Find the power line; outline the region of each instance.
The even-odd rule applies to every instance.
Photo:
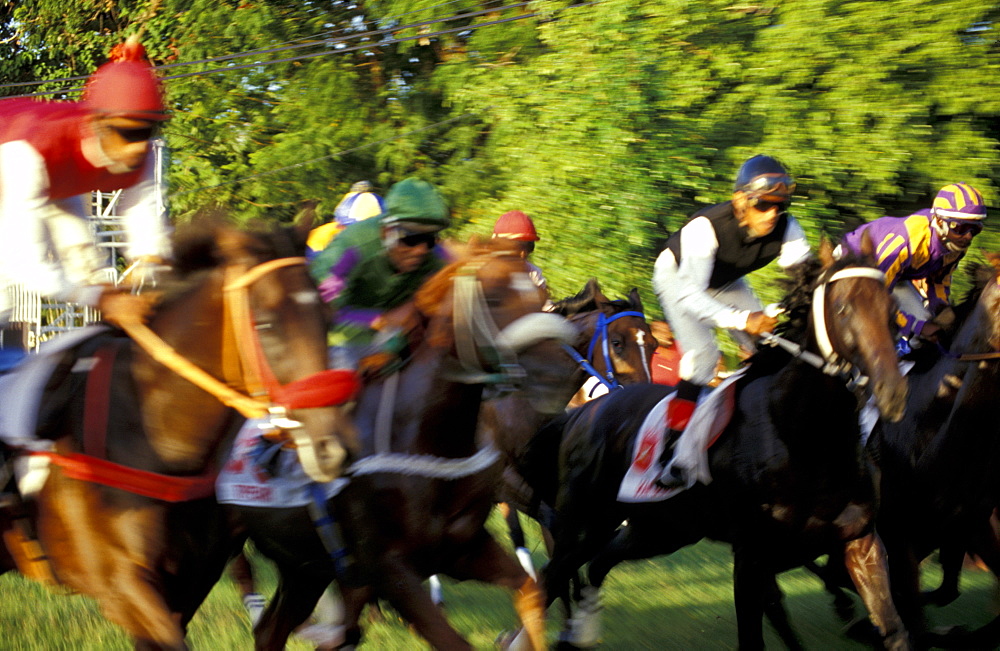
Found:
[[[357,39],[372,38],[404,30],[469,18],[528,5],[531,0],[526,0],[495,8],[475,11],[444,18],[432,19],[361,32],[349,36],[327,39],[313,43],[301,43],[219,56],[199,60],[160,65],[155,69],[164,70],[182,66],[218,62],[262,54],[269,54],[308,47],[326,46]],[[539,15],[534,12],[513,17],[477,24],[425,33],[410,37],[392,38],[350,47],[339,48],[268,61],[261,61],[194,72],[182,73],[160,77],[165,80],[205,75],[303,60],[333,54],[342,54],[368,48],[372,48],[463,31],[473,31],[478,28],[533,17]],[[86,80],[87,76],[71,77],[41,81],[0,84],[0,89],[54,83]],[[14,96],[9,98],[21,98],[56,95],[81,91],[82,86],[54,91],[42,91]]]

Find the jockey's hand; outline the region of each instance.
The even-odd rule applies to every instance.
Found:
[[[752,336],[758,336],[764,333],[771,333],[777,325],[778,321],[776,317],[769,316],[762,311],[757,311],[752,313],[748,316],[745,331]]]
[[[149,292],[142,294],[133,294],[114,288],[107,288],[100,296],[98,308],[101,312],[103,320],[110,324],[120,328],[127,324],[144,324],[151,314],[160,294],[154,292]]]
[[[929,341],[936,342],[942,327],[931,321],[929,321],[924,323],[918,335],[921,338]]]

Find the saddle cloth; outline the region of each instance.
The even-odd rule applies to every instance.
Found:
[[[108,326],[89,326],[60,335],[51,341],[43,343],[37,355],[32,355],[12,371],[0,376],[0,439],[12,447],[38,451],[52,450],[53,441],[37,438],[38,417],[44,391],[56,368],[62,360],[64,352],[101,333],[109,330]],[[75,367],[71,371],[76,372],[89,370]]]
[[[313,500],[310,488],[315,482],[307,475],[299,462],[296,451],[261,438],[269,419],[250,419],[243,425],[234,441],[228,460],[216,480],[217,502],[245,506],[268,507],[296,507],[309,505]],[[336,495],[349,480],[341,478],[320,485],[327,499]]]
[[[658,462],[664,445],[665,417],[668,404],[675,394],[671,393],[651,409],[644,420],[634,444],[632,460],[619,488],[618,501],[627,503],[662,501],[675,495],[699,482],[707,484],[712,481],[706,451],[716,440],[732,417],[735,402],[735,383],[745,373],[742,369],[727,378],[709,393],[703,395],[693,413],[687,427],[677,442],[673,458],[668,462],[667,467],[676,466],[684,468],[688,486],[665,490],[659,488],[655,482],[664,470]]]

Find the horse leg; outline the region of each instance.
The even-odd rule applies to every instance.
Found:
[[[121,626],[135,638],[135,649],[150,649],[184,651],[188,649],[184,639],[184,633],[179,622],[179,617],[173,614],[160,593],[143,577],[138,574],[143,571],[138,567],[131,572],[119,574],[109,582],[114,588],[114,595],[106,593],[98,598],[102,612],[108,620]]]
[[[773,579],[773,572],[765,569],[759,558],[761,552],[742,546],[733,546],[734,564],[734,599],[737,621],[739,648],[743,651],[754,649],[764,650],[763,629],[764,603],[762,597],[766,595],[769,575]]]
[[[465,555],[449,568],[449,574],[459,580],[472,579],[487,582],[514,591],[514,605],[532,649],[541,650],[546,648],[545,622],[546,602],[544,592],[539,584],[523,570],[520,564],[491,537],[484,531],[481,537],[481,543],[471,552]]]
[[[790,623],[783,601],[783,595],[778,584],[776,574],[768,574],[765,578],[764,593],[765,597],[764,604],[764,614],[771,623],[775,631],[788,648],[793,651],[799,651],[804,648]]]
[[[944,606],[953,602],[960,594],[959,586],[962,568],[966,554],[965,546],[956,542],[943,545],[939,551],[939,560],[942,570],[942,580],[940,586],[933,590],[925,592],[921,595],[922,603],[940,606]]]
[[[469,650],[473,648],[450,625],[440,609],[433,602],[428,592],[424,587],[422,579],[398,553],[389,551],[369,566],[379,570],[373,577],[376,593],[387,600],[416,630],[435,649],[456,649]]]
[[[521,565],[533,580],[537,580],[537,574],[531,556],[530,551],[527,549],[525,535],[523,528],[520,521],[520,512],[517,508],[513,507],[508,504],[501,504],[501,511],[505,518],[516,555]]]
[[[889,572],[885,550],[881,541],[875,533],[870,534],[847,542],[844,547],[844,558],[846,567],[869,614],[870,619],[878,630],[886,649],[908,649],[910,644],[906,629],[893,601],[893,594],[890,589]],[[909,584],[911,601],[915,601],[917,576],[913,576]],[[919,604],[915,605],[919,613]]]
[[[330,582],[330,577],[324,573],[308,567],[290,568],[286,566],[279,568],[279,580],[274,596],[254,628],[255,650],[283,650],[290,634],[309,617],[324,590]]]

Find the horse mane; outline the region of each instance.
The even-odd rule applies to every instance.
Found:
[[[786,317],[775,329],[775,334],[794,342],[804,345],[808,329],[814,290],[820,280],[848,267],[861,265],[870,266],[871,260],[852,253],[848,253],[841,258],[833,260],[828,266],[824,266],[820,259],[812,257],[787,269],[787,277],[780,279],[777,284],[785,289],[784,297],[780,303]],[[779,347],[763,346],[744,363],[750,366],[751,374],[756,377],[773,373],[790,359],[790,354]]]
[[[243,257],[249,265],[259,260],[283,257],[297,257],[305,254],[305,241],[294,228],[261,221],[238,227],[225,213],[215,211],[201,214],[192,221],[177,228],[173,237],[173,261],[171,273],[159,280],[155,289],[163,294],[161,304],[170,302],[201,282],[206,274],[219,267]]]
[[[455,275],[472,260],[485,255],[506,253],[519,254],[519,250],[508,240],[501,238],[486,240],[472,238],[467,245],[458,245],[452,244],[448,248],[454,257],[453,261],[427,279],[413,296],[412,303],[416,310],[423,318],[424,322],[431,322],[437,314],[452,288],[452,281]],[[426,335],[426,341],[436,347],[449,347],[452,342],[451,328],[442,323],[432,324]],[[399,313],[406,314],[406,310]]]
[[[625,299],[608,299],[602,293],[596,278],[590,278],[582,290],[575,295],[553,302],[550,312],[566,317],[586,312],[601,310],[608,305],[612,306],[614,313],[630,310],[642,311],[641,303],[631,296]]]

